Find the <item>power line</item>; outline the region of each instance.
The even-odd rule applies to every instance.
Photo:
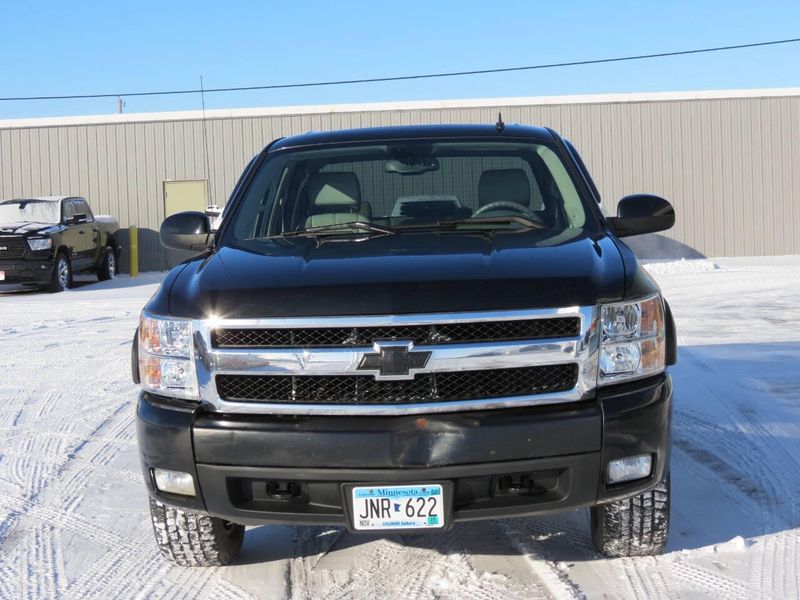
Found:
[[[242,91],[250,91],[332,86],[439,78],[538,70],[641,60],[708,53],[795,43],[800,42],[800,37],[751,43],[677,51],[586,60],[500,68],[408,75],[353,79],[266,85],[197,89],[166,90],[142,92],[87,94],[23,96],[11,97],[0,97],[0,101],[19,101],[87,99],[118,97],[152,96],[220,93]]]

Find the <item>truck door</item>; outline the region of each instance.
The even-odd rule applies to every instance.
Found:
[[[80,258],[78,252],[79,245],[78,232],[77,227],[74,222],[75,208],[72,199],[67,199],[62,201],[62,224],[66,227],[61,236],[62,243],[74,268],[80,264]]]
[[[91,233],[91,229],[88,223],[81,221],[77,204],[74,198],[63,200],[63,222],[66,227],[63,237],[63,243],[67,250],[74,272],[80,271],[86,269],[88,265],[87,256],[88,248],[92,238]]]
[[[100,247],[101,243],[99,226],[95,220],[92,212],[86,200],[82,198],[77,198],[73,200],[75,207],[75,214],[84,222],[79,226],[78,233],[80,247],[79,248],[82,263],[88,268],[95,267],[100,259]]]

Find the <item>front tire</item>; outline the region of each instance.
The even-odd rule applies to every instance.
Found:
[[[115,278],[117,271],[116,253],[112,247],[107,247],[105,250],[104,255],[97,270],[97,276],[99,281],[105,281]]]
[[[56,293],[61,292],[72,287],[73,279],[71,264],[66,255],[61,251],[56,257],[51,277],[51,281],[48,287],[48,291]]]
[[[150,498],[150,512],[157,544],[163,556],[172,562],[182,566],[222,566],[230,563],[238,553],[242,545],[244,534],[244,526],[231,523],[215,517],[170,506]]]
[[[657,555],[663,552],[668,539],[670,512],[670,480],[668,476],[652,489],[629,498],[605,504],[598,505],[590,509],[592,537],[596,550],[609,557],[623,557]]]

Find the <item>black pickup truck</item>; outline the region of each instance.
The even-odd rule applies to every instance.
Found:
[[[598,550],[610,556],[652,555],[665,548],[669,522],[672,382],[666,368],[676,361],[676,334],[670,310],[658,287],[620,237],[669,229],[675,214],[667,200],[651,195],[628,196],[619,201],[617,217],[604,216],[595,185],[574,147],[551,129],[499,125],[413,126],[304,134],[274,141],[253,159],[238,182],[215,232],[202,212],[170,216],[160,227],[164,246],[198,251],[199,255],[173,269],[143,311],[134,344],[133,375],[142,388],[137,409],[138,441],[157,543],[166,557],[184,566],[228,563],[241,547],[245,525],[279,523],[343,526],[354,532],[404,533],[446,530],[466,520],[532,516],[582,507],[590,508],[592,537]]]
[[[112,217],[94,216],[86,200],[80,197],[48,196],[0,201],[0,291],[23,288],[44,288],[57,293],[71,287],[74,273],[95,272],[101,281],[115,277],[119,249],[116,238],[119,223]]]

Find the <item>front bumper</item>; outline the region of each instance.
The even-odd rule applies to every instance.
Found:
[[[31,287],[39,287],[47,284],[51,281],[53,266],[53,261],[51,257],[44,259],[28,259],[0,260],[0,269],[4,274],[4,280],[0,282],[0,291],[4,291],[8,289]]]
[[[351,417],[313,416],[220,415],[203,411],[196,404],[141,393],[137,413],[137,430],[143,470],[150,493],[166,503],[202,511],[242,524],[281,522],[304,524],[349,525],[346,485],[371,482],[384,484],[443,481],[452,482],[453,521],[541,514],[605,502],[639,493],[658,483],[668,471],[670,457],[672,384],[668,374],[663,374],[646,380],[599,389],[595,399],[574,404],[428,415]],[[648,453],[654,456],[653,472],[647,479],[611,486],[605,484],[607,464],[613,459]],[[152,471],[155,467],[191,473],[198,489],[196,498],[164,494],[154,487]]]

